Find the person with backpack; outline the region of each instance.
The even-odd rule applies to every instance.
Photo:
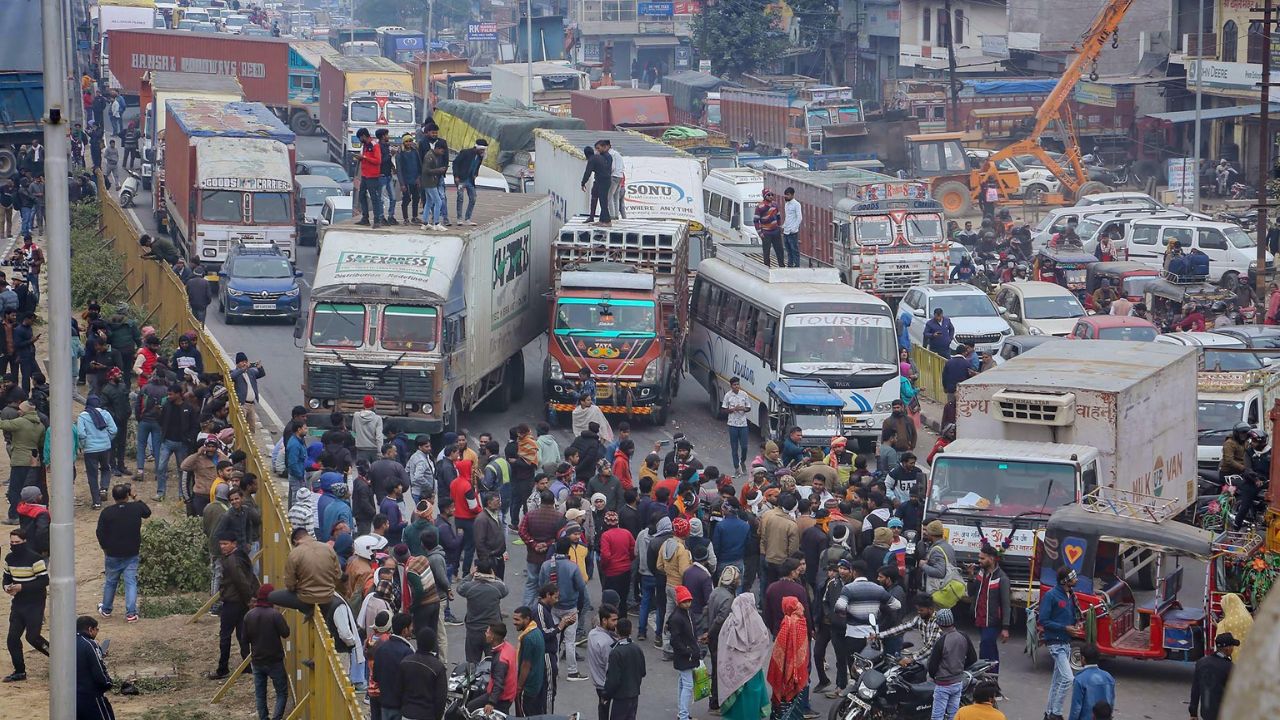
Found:
[[[957,631],[952,610],[943,608],[936,613],[936,620],[941,632],[931,651],[927,665],[929,673],[935,684],[932,716],[934,720],[953,720],[958,710],[964,685],[965,669],[977,661],[976,651],[966,635]]]
[[[925,578],[925,591],[933,596],[939,601],[940,607],[954,607],[955,601],[949,605],[939,599],[937,593],[950,586],[954,582],[960,583],[962,596],[963,594],[963,584],[960,572],[956,562],[956,554],[954,549],[944,537],[944,529],[941,521],[935,520],[927,524],[924,529],[925,538],[931,543],[925,555],[925,562],[922,568]],[[958,597],[952,599],[958,601]]]

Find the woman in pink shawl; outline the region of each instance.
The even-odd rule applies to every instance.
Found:
[[[744,593],[734,599],[729,616],[724,622],[717,639],[717,687],[721,702],[720,708],[722,716],[731,720],[762,720],[771,714],[772,708],[770,694],[765,681],[765,675],[773,648],[773,639],[755,607],[754,594]]]
[[[1280,290],[1277,289],[1276,283],[1270,283],[1268,287],[1268,294],[1266,304],[1266,313],[1264,319],[1264,324],[1269,325],[1275,325],[1280,324],[1280,297]]]

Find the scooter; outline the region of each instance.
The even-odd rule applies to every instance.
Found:
[[[444,716],[445,720],[467,720],[474,717],[478,718],[484,715],[482,710],[472,711],[467,709],[467,704],[487,691],[492,666],[489,660],[484,660],[479,663],[459,663],[453,670],[447,684],[447,698]],[[494,715],[500,715],[496,710]]]
[[[127,176],[122,182],[118,194],[119,203],[122,208],[129,208],[133,206],[133,202],[138,192],[141,181],[140,176],[131,170],[126,170]]]

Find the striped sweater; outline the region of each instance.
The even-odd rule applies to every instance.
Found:
[[[49,580],[46,562],[43,557],[30,548],[28,542],[13,546],[12,550],[5,558],[5,566],[3,572],[3,586],[7,588],[12,585],[20,586],[20,590],[13,598],[14,604],[37,604],[43,606],[46,599]]]
[[[872,613],[881,613],[882,605],[890,611],[898,611],[902,604],[882,586],[863,577],[859,577],[844,586],[835,605],[836,611],[845,613],[847,617],[846,636],[851,637],[868,637],[873,633],[868,619]]]

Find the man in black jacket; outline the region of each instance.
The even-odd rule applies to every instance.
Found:
[[[123,576],[125,588],[126,620],[131,623],[138,621],[137,606],[138,585],[137,575],[140,559],[140,536],[142,521],[151,516],[151,510],[144,502],[137,500],[129,484],[117,484],[112,489],[112,497],[114,504],[102,510],[99,516],[96,532],[98,542],[103,551],[106,577],[102,602],[98,607],[99,613],[108,618],[112,613],[115,594],[119,579]]]
[[[157,461],[157,472],[156,501],[164,501],[168,476],[168,467],[170,458],[176,455],[178,464],[188,456],[187,448],[194,442],[197,425],[196,411],[185,400],[182,385],[174,384],[169,386],[166,398],[160,412],[160,431],[162,440]]]
[[[615,630],[618,640],[610,652],[608,660],[605,685],[602,691],[603,697],[611,701],[610,720],[635,720],[637,712],[642,681],[646,674],[645,656],[640,648],[631,641],[631,621],[626,617],[618,619]]]
[[[437,636],[434,628],[423,628],[417,631],[417,651],[403,658],[399,666],[402,685],[400,716],[416,720],[442,720],[448,697],[448,682],[449,674],[437,653]]]
[[[395,218],[395,202],[394,191],[396,186],[394,180],[396,172],[389,132],[386,128],[379,128],[375,133],[380,152],[381,163],[379,180],[381,191],[379,202],[387,201],[390,210],[385,217],[386,224],[393,225],[399,224]]]
[[[383,711],[390,710],[399,715],[403,703],[404,686],[401,663],[414,652],[409,640],[412,630],[412,617],[406,613],[397,613],[392,620],[392,635],[378,646],[373,659],[373,680],[380,689],[379,704]]]
[[[677,605],[667,621],[670,632],[673,667],[678,673],[677,720],[690,720],[689,707],[692,701],[694,680],[693,671],[698,665],[701,659],[701,654],[698,646],[690,613],[693,600],[691,591],[682,585],[675,587],[675,598]]]
[[[455,158],[452,166],[456,195],[456,216],[460,224],[476,225],[471,219],[476,199],[476,186],[475,182],[484,159],[488,143],[483,139],[477,139],[473,148],[467,148],[460,151]],[[462,198],[464,190],[468,197],[468,203],[464,217],[462,207]]]
[[[14,672],[3,678],[3,682],[17,682],[26,680],[26,668],[20,641],[24,635],[31,646],[47,656],[49,652],[49,643],[41,634],[49,581],[45,559],[28,544],[25,532],[17,527],[10,531],[10,542],[11,550],[4,559],[3,590],[12,597],[7,644],[14,668]]]
[[[1233,666],[1231,659],[1240,642],[1228,631],[1215,636],[1215,653],[1201,658],[1196,661],[1191,692],[1189,711],[1191,720],[1218,720],[1220,708]]]
[[[588,424],[587,429],[582,431],[572,442],[569,449],[576,449],[579,454],[579,460],[574,471],[578,482],[587,483],[595,474],[599,460],[603,458],[605,449],[599,438],[599,425],[593,421]]]
[[[103,652],[96,640],[98,633],[98,621],[90,616],[79,616],[76,622],[76,720],[114,720],[115,715],[106,694],[113,686],[103,656]]]
[[[587,181],[593,176],[590,192],[590,205],[588,223],[595,220],[597,203],[600,209],[598,225],[605,226],[612,224],[609,209],[609,192],[611,180],[612,162],[605,140],[595,142],[594,148],[584,148],[586,163],[581,181],[582,190],[587,192]]]
[[[100,395],[104,409],[108,411],[119,430],[113,438],[110,458],[114,476],[132,475],[133,473],[125,467],[125,457],[128,434],[128,425],[131,415],[130,390],[123,378],[123,371],[116,366],[107,371],[106,382],[103,386]]]
[[[219,656],[217,669],[208,677],[215,680],[225,679],[229,674],[229,662],[231,638],[233,631],[237,639],[242,659],[249,655],[249,646],[243,622],[251,601],[256,597],[259,583],[255,575],[248,555],[239,543],[235,532],[224,528],[217,537],[222,573],[219,588],[220,601]]]
[[[369,473],[369,467],[367,463],[361,461],[357,466],[357,478],[353,481],[351,501],[353,517],[356,523],[356,537],[370,533],[372,521],[377,512],[377,505]]]

